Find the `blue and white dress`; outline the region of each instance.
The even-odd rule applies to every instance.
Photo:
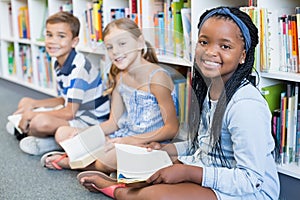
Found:
[[[130,87],[122,82],[122,74],[120,78],[120,83],[118,87],[119,92],[122,97],[125,107],[125,111],[118,121],[119,130],[115,131],[114,133],[110,134],[110,138],[123,137],[154,131],[164,126],[164,122],[161,113],[156,97],[150,92],[150,81],[154,74],[159,71],[165,71],[169,76],[168,72],[163,69],[158,69],[153,71],[150,75],[149,82],[149,90],[148,92],[140,90]],[[177,96],[174,88],[171,94],[175,108],[177,101]]]

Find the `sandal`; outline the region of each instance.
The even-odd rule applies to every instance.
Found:
[[[56,159],[52,161],[51,162],[51,163],[54,168],[55,169],[60,170],[64,169],[62,167],[58,165],[58,162],[62,160],[67,157],[67,154],[64,152],[54,151],[46,153],[42,156],[40,161],[42,166],[47,168],[46,166],[45,161],[46,163],[46,158],[47,158],[54,155],[62,155]],[[50,168],[48,168],[48,169],[52,169]]]
[[[117,179],[111,177],[107,175],[106,174],[99,171],[85,171],[80,173],[77,175],[77,179],[80,183],[80,180],[84,177],[93,176],[97,176],[102,179],[113,182],[117,183]],[[115,184],[105,188],[102,188],[102,189],[98,187],[93,183],[91,183],[91,185],[95,190],[100,192],[112,198],[116,198],[114,197],[114,193],[115,189],[119,188],[123,188],[127,186],[124,184]]]

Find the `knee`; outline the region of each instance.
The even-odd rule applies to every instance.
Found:
[[[36,115],[35,117],[31,119],[30,124],[30,132],[33,134],[31,135],[40,136],[42,135],[36,135],[36,133],[42,133],[49,129],[49,120],[47,120],[47,118],[46,114],[41,113],[41,114]]]
[[[74,136],[75,135],[75,131],[76,131],[74,128],[66,126],[62,126],[58,128],[55,133],[55,139],[57,143],[58,141],[58,143],[63,141]]]

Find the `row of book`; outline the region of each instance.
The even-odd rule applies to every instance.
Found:
[[[299,42],[300,38],[300,7],[296,7],[293,13],[285,14],[281,13],[288,13],[290,10],[271,10],[266,8],[250,7],[241,7],[241,10],[249,14],[254,23],[259,29],[259,44],[256,49],[255,60],[255,67],[259,66],[261,71],[267,72],[271,70],[276,71],[280,71],[296,73],[300,73],[300,58],[299,54],[300,48]],[[272,56],[271,53],[277,50],[271,47],[271,42],[279,50],[274,54],[280,56]]]
[[[147,10],[137,9],[137,2],[131,1],[130,7],[115,8],[111,8],[108,15],[110,21],[121,18],[129,18],[136,22],[145,34],[150,34],[145,36],[155,47],[158,55],[170,55],[184,57],[188,60],[191,60],[191,10],[184,2],[184,0],[173,1],[169,0],[168,1],[162,0],[151,0],[150,2],[142,2],[150,6]],[[86,2],[86,9],[82,17],[82,21],[84,30],[84,38],[85,44],[93,44],[96,42],[102,42],[102,32],[104,27],[103,18],[102,1]]]
[[[178,120],[182,128],[187,128],[189,104],[191,96],[191,90],[190,86],[191,76],[191,69],[189,68],[182,68],[185,69],[181,71],[180,69],[175,67],[175,66],[162,65],[169,73],[171,76],[174,83],[175,91],[177,95],[177,99],[176,106]]]
[[[52,65],[51,58],[47,52],[46,53],[45,47],[39,47],[38,52],[38,54],[36,58],[36,64],[38,71],[38,82],[39,86],[46,88],[52,88],[53,86],[53,69]]]
[[[19,58],[18,58],[20,61],[22,79],[26,82],[32,83],[33,81],[33,72],[31,60],[32,56],[31,55],[31,47],[28,45],[19,45],[19,49],[18,54],[19,52]]]
[[[83,23],[82,26],[84,34],[84,43],[87,44],[92,44],[96,42],[102,42],[103,38],[102,37],[103,26],[102,13],[102,1],[95,1],[91,2],[87,2],[86,5],[86,9],[83,14],[83,19],[80,21]]]
[[[44,47],[38,47],[38,54],[35,60],[37,68],[37,77],[35,80],[33,73],[32,59],[31,48],[29,45],[19,45],[18,54],[17,58],[15,58],[14,53],[14,47],[13,43],[9,43],[7,47],[8,57],[8,74],[22,79],[24,81],[30,83],[36,83],[40,86],[47,88],[53,88],[53,70],[51,64],[51,58],[46,52]],[[16,68],[16,59],[19,59],[20,64],[21,68]]]
[[[278,32],[280,43],[280,66],[279,70],[282,71],[289,72],[293,72],[297,73],[300,72],[299,66],[300,64],[300,59],[299,54],[300,46],[298,41],[298,37],[300,41],[300,7],[295,8],[296,14],[293,14],[283,15],[278,18]]]
[[[279,83],[274,85],[268,86],[262,88],[262,94],[266,99],[272,112],[272,132],[277,141],[277,144],[279,145],[279,149],[281,160],[279,161],[283,164],[286,164],[294,162],[298,163],[300,166],[300,116],[299,93],[299,83],[292,83],[289,82],[285,83]]]

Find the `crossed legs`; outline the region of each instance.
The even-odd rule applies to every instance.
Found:
[[[110,193],[112,198],[119,199],[133,199],[142,200],[140,199],[151,200],[153,199],[158,200],[163,200],[167,199],[178,200],[186,199],[193,200],[218,200],[215,194],[212,190],[193,183],[164,184],[150,185],[145,184],[141,186],[137,187],[124,186],[123,184],[119,184],[115,181],[105,177],[102,175],[97,175],[97,174],[86,176],[82,176],[81,177],[79,173],[78,179],[81,184],[87,189],[92,192],[102,192],[111,189]]]

